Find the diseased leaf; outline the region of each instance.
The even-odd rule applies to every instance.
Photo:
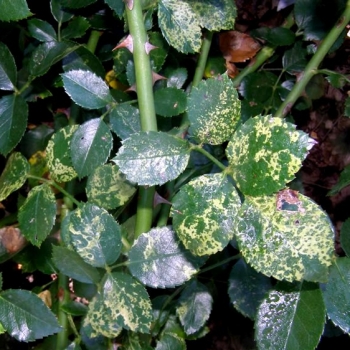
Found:
[[[28,29],[31,35],[36,39],[42,42],[53,41],[57,39],[57,36],[55,31],[51,24],[45,21],[35,18],[34,18],[28,21]]]
[[[233,225],[234,219],[238,212],[241,204],[238,194],[231,182],[221,173],[209,174],[198,177],[181,187],[180,191],[174,196],[171,212],[173,219],[173,226],[175,231],[186,248],[196,255],[210,255],[222,250],[229,242],[233,237]]]
[[[19,226],[23,235],[29,241],[34,245],[40,247],[41,244],[50,233],[55,221],[56,213],[56,199],[50,188],[47,184],[42,184],[44,185],[37,186],[31,189],[22,207],[20,208],[18,216]]]
[[[158,23],[163,35],[170,45],[174,47],[177,50],[183,53],[190,53],[199,52],[201,45],[201,30],[199,20],[189,4],[183,0],[160,0],[158,6]]]
[[[59,332],[62,330],[55,316],[51,311],[37,295],[27,290],[13,289],[8,289],[0,294],[0,321],[2,325],[10,335],[19,341],[23,341],[28,342],[37,340]]]
[[[17,83],[17,71],[16,64],[14,58],[12,54],[6,45],[0,42],[0,90],[14,91]]]
[[[316,282],[326,282],[328,275],[328,267],[332,264],[333,254],[333,240],[334,234],[332,225],[327,215],[312,201],[298,192],[286,189],[275,195],[259,197],[246,197],[239,214],[236,217],[236,222],[234,226],[235,234],[241,251],[248,264],[260,272],[280,280],[295,281],[306,280]]]
[[[186,108],[187,104],[187,97],[186,93],[182,90],[174,88],[165,88],[161,89],[155,90],[154,99],[156,115],[157,114],[164,117],[170,117],[178,115],[184,112]]]
[[[21,139],[26,129],[27,124],[28,112],[28,108],[27,104],[24,99],[20,96],[12,95],[8,95],[0,98],[0,153],[6,156],[18,143]]]
[[[29,173],[30,167],[27,161],[19,152],[15,152],[10,156],[2,173],[0,177],[0,202],[7,198],[10,194],[18,189],[23,185],[27,178],[27,174]]]
[[[146,285],[155,288],[170,288],[182,284],[190,279],[194,274],[198,272],[200,266],[205,262],[205,258],[200,258],[193,255],[188,251],[184,249],[183,245],[179,241],[171,227],[153,228],[149,233],[142,233],[134,243],[128,254],[129,260],[129,268],[132,275]]]
[[[82,257],[84,261],[93,266],[98,267],[104,267],[113,263],[118,259],[121,251],[121,229],[119,225],[107,211],[89,203],[86,203],[77,209],[70,215],[68,227],[70,235],[71,242],[78,254]]]
[[[116,156],[112,159],[119,167],[122,172],[126,174],[128,180],[143,185],[150,185],[163,184],[178,177],[185,169],[189,160],[190,152],[190,148],[188,142],[182,139],[175,137],[163,132],[156,132],[152,131],[133,134],[127,139],[123,141],[122,146]]]
[[[94,73],[90,71],[86,71],[80,69],[76,70],[72,70],[62,74],[63,84],[64,82],[64,87],[68,95],[72,98],[74,102],[83,107],[89,109],[97,109],[105,107],[108,103],[112,102],[112,97],[109,91],[107,84],[99,77]]]
[[[255,338],[261,350],[270,350],[273,345],[273,349],[284,350],[312,350],[316,348],[322,334],[325,322],[325,318],[326,314],[321,292],[317,284],[306,282],[295,284],[287,284],[286,282],[277,284],[276,290],[270,292],[266,299],[260,305],[255,324]]]
[[[81,178],[90,174],[99,166],[105,163],[109,155],[112,148],[112,142],[113,142],[111,133],[108,127],[101,118],[96,118],[86,122],[80,126],[74,134],[72,138],[70,146],[71,150],[71,157],[74,168],[80,178]]]
[[[217,145],[229,140],[231,137],[240,118],[240,108],[241,104],[238,98],[237,92],[228,76],[224,75],[219,77],[201,81],[198,86],[191,91],[188,102],[188,116],[190,123],[189,133],[201,142]]]
[[[230,171],[240,190],[246,195],[259,196],[273,193],[283,188],[289,182],[294,179],[296,173],[300,168],[309,151],[316,142],[305,133],[295,129],[295,125],[287,122],[280,118],[274,118],[270,116],[251,118],[237,129],[227,147],[226,151],[230,166]]]
[[[2,0],[1,2],[0,21],[8,22],[9,21],[16,21],[29,17],[31,14],[28,7],[27,2],[24,0],[15,0],[17,1],[9,0]]]

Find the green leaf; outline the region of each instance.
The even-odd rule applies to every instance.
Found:
[[[188,77],[188,73],[186,69],[181,67],[182,68],[172,69],[166,69],[164,73],[167,78],[166,82],[166,86],[169,87],[173,87],[179,89],[181,89],[185,83]]]
[[[192,282],[188,284],[182,292],[178,301],[178,304],[176,308],[176,313],[179,319],[185,330],[186,334],[192,334],[198,331],[202,327],[208,319],[210,315],[212,309],[213,299],[207,287],[201,283],[194,279]]]
[[[78,281],[85,283],[93,283],[97,284],[100,280],[100,276],[97,269],[88,264],[75,252],[67,248],[58,246],[53,246],[53,251],[52,253],[53,261],[56,266],[60,271],[62,273]]]
[[[268,350],[272,349],[285,350],[312,350],[316,348],[322,334],[325,322],[325,308],[320,289],[317,285],[309,282],[305,282],[297,284],[289,284],[285,283],[278,283],[276,290],[270,292],[267,297],[260,306],[255,324],[255,337],[256,341],[259,345],[259,350]]]
[[[20,188],[25,182],[27,178],[27,175],[30,169],[29,163],[27,161],[19,152],[15,152],[10,156],[2,173],[0,177],[0,202],[7,198],[10,194]]]
[[[336,258],[329,271],[329,278],[328,283],[324,285],[323,295],[328,316],[336,326],[340,327],[344,332],[349,333],[350,331],[350,296],[349,292],[350,280],[350,259],[346,256],[341,258]]]
[[[70,315],[77,316],[85,316],[88,310],[88,307],[84,304],[82,302],[78,302],[71,300],[71,301],[64,303],[61,307],[62,310],[66,313]],[[74,288],[75,286],[76,280],[75,282],[74,280]]]
[[[227,30],[232,29],[234,26],[235,20],[237,13],[236,7],[234,2],[230,0],[192,0],[187,1],[197,16],[200,22],[201,27],[208,29],[210,31],[218,31],[226,29]]]
[[[77,70],[72,70],[62,74],[63,84],[64,82],[64,87],[67,93],[72,99],[76,103],[81,106],[88,109],[97,109],[105,107],[108,103],[112,102],[112,97],[110,93],[107,85],[103,79],[99,77],[94,73],[90,71],[86,71],[79,69]]]
[[[308,62],[306,58],[306,49],[301,45],[303,45],[301,41],[297,41],[293,47],[290,50],[286,50],[282,58],[282,63],[284,70],[291,74],[296,74],[294,73],[300,72],[304,70],[307,63]]]
[[[0,21],[5,21],[3,22],[12,21],[17,21],[28,17],[32,15],[29,10],[27,3],[25,0],[15,0],[17,1],[9,0],[2,0],[1,3]]]
[[[252,267],[268,276],[272,276],[279,280],[284,279],[288,281],[296,281],[306,280],[316,282],[327,282],[328,268],[333,258],[333,241],[334,233],[332,225],[328,217],[317,204],[298,192],[286,189],[275,195],[259,197],[246,197],[240,212],[236,217],[235,233],[242,254],[246,260]]]
[[[164,63],[168,53],[169,47],[167,43],[160,32],[150,32],[148,33],[149,41],[152,45],[156,47],[156,49],[150,51],[150,56],[152,69],[154,72],[158,72],[162,67]]]
[[[20,341],[30,342],[59,332],[62,330],[55,316],[51,311],[37,295],[29,291],[17,289],[8,289],[0,294],[0,322],[11,336]]]
[[[346,253],[347,257],[350,257],[350,217],[343,222],[340,232],[340,240],[341,246],[345,253]]]
[[[77,174],[73,167],[71,158],[70,153],[70,145],[74,132],[78,129],[78,125],[68,125],[52,135],[52,136],[48,143],[46,150],[47,160],[47,164],[50,171],[50,175],[52,179],[58,182],[67,182],[71,180],[77,176]]]
[[[116,165],[108,164],[98,167],[89,177],[86,189],[86,193],[89,201],[105,209],[113,209],[126,203],[135,193],[136,189],[130,182],[126,180],[125,175],[121,173]]]
[[[61,3],[63,7],[74,8],[74,9],[86,7],[91,4],[96,2],[98,0],[61,0]]]
[[[122,142],[122,146],[116,156],[112,161],[116,163],[124,174],[125,173],[129,181],[137,183],[140,185],[150,185],[163,184],[178,177],[185,169],[189,160],[190,154],[190,148],[188,142],[182,139],[170,135],[163,132],[158,132],[150,131],[133,134],[127,139]]]
[[[184,112],[186,108],[187,102],[187,97],[186,93],[182,90],[175,88],[163,88],[155,91],[154,98],[155,108],[156,114],[165,117],[170,117],[178,115]]]
[[[238,128],[232,138],[227,147],[226,151],[230,166],[230,172],[236,181],[239,188],[245,195],[259,196],[273,193],[283,188],[289,182],[295,178],[295,173],[302,167],[302,162],[306,157],[309,151],[316,142],[305,133],[295,129],[295,125],[287,122],[280,118],[274,118],[270,116],[252,118]]]
[[[119,18],[122,18],[124,13],[125,8],[125,4],[123,0],[104,0],[104,1],[111,9],[115,11]]]
[[[346,75],[330,70],[326,69],[321,69],[323,70],[319,70],[319,73],[325,74],[325,79],[334,87],[342,89],[346,83],[350,81],[349,80],[346,76]],[[349,100],[349,97],[347,97],[346,101]],[[349,116],[349,115],[345,113],[345,115]]]
[[[68,42],[63,42],[49,41],[39,45],[32,54],[29,64],[29,71],[32,76],[36,77],[44,75],[50,68],[52,66],[70,53],[77,49],[79,47]]]
[[[111,215],[107,211],[89,203],[86,203],[77,209],[70,215],[69,230],[71,237],[71,242],[78,254],[82,257],[84,261],[93,266],[98,267],[104,267],[113,263],[118,259],[121,251],[121,228]]]
[[[193,255],[188,251],[184,249],[183,245],[179,241],[174,232],[170,227],[163,227],[161,228],[155,228],[146,233],[141,234],[130,250],[128,255],[129,259],[129,268],[132,275],[146,285],[155,288],[170,288],[182,284],[190,279],[194,274],[198,272],[200,266],[205,262],[205,258],[200,258]]]
[[[279,27],[270,28],[268,27],[262,27],[255,29],[251,34],[256,37],[260,38],[268,42],[270,45],[275,46],[286,46],[291,45],[294,43],[295,39],[295,33],[291,30],[287,28]]]
[[[69,22],[67,27],[62,30],[62,34],[61,35],[62,39],[67,39],[78,38],[82,37],[90,26],[90,24],[86,18],[80,16],[76,16]]]
[[[340,177],[337,184],[333,186],[333,187],[327,194],[328,196],[332,196],[336,194],[344,188],[349,185],[350,185],[350,165],[347,165],[342,171],[340,175]]]
[[[50,3],[51,12],[53,16],[57,22],[62,23],[69,21],[74,15],[74,13],[63,7],[61,3],[61,0],[51,0]]]
[[[55,31],[51,24],[45,21],[35,18],[28,21],[28,29],[32,37],[42,42],[53,41],[57,40],[57,36]]]
[[[0,90],[14,91],[17,81],[17,73],[16,64],[13,56],[10,51],[6,45],[0,42]]]
[[[80,126],[74,134],[72,138],[70,146],[71,148],[71,156],[73,165],[80,178],[89,175],[99,166],[105,163],[109,155],[112,148],[112,143],[113,141],[111,133],[108,127],[101,118],[96,118],[86,122]]]
[[[176,350],[186,350],[186,344],[184,339],[177,336],[178,335],[166,333],[161,336],[161,337],[157,342],[157,344],[155,350],[167,350],[171,349]]]
[[[189,133],[202,142],[217,145],[229,140],[233,133],[240,117],[240,110],[241,104],[238,98],[237,92],[228,76],[224,75],[217,78],[213,78],[206,80],[202,80],[197,87],[192,89],[188,102],[188,117],[190,121],[190,126]]]
[[[270,279],[252,268],[241,258],[232,268],[228,281],[228,292],[231,302],[235,308],[245,316],[249,317],[251,319],[255,319],[258,308],[266,295],[272,288],[272,284]]]
[[[23,98],[19,96],[13,95],[8,95],[0,98],[0,151],[3,155],[7,155],[18,143],[21,139],[26,129],[27,124],[28,112],[28,108],[27,104]]]
[[[56,199],[50,188],[47,184],[42,184],[44,185],[37,186],[31,189],[22,207],[20,208],[18,218],[20,229],[25,238],[33,244],[39,247],[49,234],[54,224],[56,215]]]
[[[134,133],[137,133],[141,131],[140,114],[138,108],[135,107],[129,104],[119,104],[112,109],[109,115],[111,130],[115,133],[123,140],[129,137]]]
[[[183,0],[160,0],[158,6],[158,23],[163,35],[170,45],[174,47],[177,50],[183,53],[190,53],[199,52],[201,45],[201,30],[199,20],[189,4]]]
[[[233,225],[234,219],[238,212],[241,204],[238,194],[231,182],[221,173],[209,174],[198,177],[181,187],[180,191],[174,196],[171,213],[173,217],[173,225],[175,231],[186,248],[196,255],[210,255],[222,250],[229,242],[233,237]]]

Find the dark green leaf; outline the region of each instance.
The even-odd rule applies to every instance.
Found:
[[[340,240],[341,246],[344,251],[349,258],[350,256],[350,218],[347,218],[342,225],[340,233]]]
[[[350,259],[346,257],[336,259],[330,269],[328,282],[325,286],[325,290],[323,290],[323,295],[326,306],[328,316],[336,326],[340,327],[344,332],[349,333],[350,331],[350,296],[349,292],[350,278]]]
[[[236,309],[244,315],[252,319],[255,319],[258,308],[266,294],[272,289],[272,284],[270,279],[252,268],[241,258],[232,268],[228,281],[228,292],[231,302]]]
[[[330,196],[332,196],[336,194],[341,190],[347,186],[350,185],[350,165],[347,165],[343,170],[340,175],[340,177],[337,184],[333,186],[333,188],[329,191],[327,195]]]
[[[233,221],[239,210],[241,203],[237,192],[231,182],[221,173],[209,174],[198,177],[181,187],[180,191],[174,196],[172,209],[173,223],[175,231],[186,248],[196,255],[210,255],[222,250],[229,242],[233,237]]]
[[[27,3],[25,0],[15,0],[17,1],[9,0],[2,0],[1,2],[0,21],[17,21],[23,19],[32,15],[29,10]]]
[[[188,284],[182,292],[178,301],[178,304],[176,308],[176,313],[179,319],[185,330],[186,334],[192,334],[198,331],[205,323],[208,319],[210,315],[212,309],[213,299],[207,287],[201,283],[194,279],[192,282]]]
[[[188,73],[186,69],[181,67],[182,68],[172,69],[167,69],[165,72],[165,76],[167,77],[166,84],[167,87],[173,87],[179,89],[181,89],[185,83],[188,77]]]
[[[286,189],[275,195],[260,197],[246,197],[240,212],[236,217],[234,228],[237,240],[242,254],[248,263],[258,271],[281,280],[294,281],[306,280],[316,282],[327,282],[328,268],[332,264],[333,254],[333,244],[334,230],[328,217],[317,204],[298,192]]]
[[[65,89],[68,95],[72,98],[74,102],[83,107],[89,109],[97,109],[105,107],[108,103],[112,102],[112,97],[110,93],[107,85],[103,79],[99,77],[94,73],[90,71],[86,71],[79,69],[77,70],[71,70],[66,73],[62,74],[63,81]]]
[[[44,184],[43,185],[37,186],[31,189],[26,200],[20,209],[18,217],[19,225],[22,233],[26,238],[29,241],[34,245],[40,247],[41,244],[49,234],[54,224],[56,215],[56,202],[55,197],[48,185]]]
[[[113,10],[114,10],[116,14],[117,14],[120,19],[121,17],[122,19],[125,8],[125,4],[123,0],[104,0],[107,5]]]
[[[79,47],[71,43],[65,42],[50,41],[40,44],[34,51],[31,57],[29,65],[29,71],[32,76],[36,77],[44,75],[50,68],[52,66],[70,53],[77,49]]]
[[[91,4],[97,1],[98,0],[61,0],[61,3],[63,7],[74,8],[74,9],[86,7]]]
[[[331,70],[325,69],[319,70],[319,73],[324,74],[325,74],[326,77],[325,78],[331,85],[337,88],[343,88],[346,83],[350,82],[350,80],[343,74]],[[345,115],[349,116],[348,114]],[[347,100],[349,99],[348,97]]]
[[[51,311],[37,295],[29,291],[17,289],[18,290],[8,289],[0,294],[0,321],[8,333],[13,337],[19,341],[30,342],[59,332],[62,330],[55,316]]]
[[[64,303],[61,307],[61,309],[66,313],[75,316],[85,316],[88,310],[88,307],[84,304],[80,302],[72,301],[67,302],[69,303]]]
[[[303,42],[299,41],[295,43],[295,44],[290,50],[286,50],[283,56],[282,61],[283,68],[289,73],[294,74],[303,71],[308,61],[306,59],[306,49],[302,47],[302,43]]]
[[[198,86],[192,90],[188,100],[188,117],[190,121],[190,126],[189,133],[202,142],[217,145],[229,140],[233,133],[240,117],[240,110],[241,104],[238,98],[237,92],[228,76],[224,75],[206,80],[202,80]]]
[[[79,176],[81,178],[90,174],[99,166],[105,163],[110,153],[112,146],[112,142],[113,142],[111,133],[108,127],[101,118],[95,118],[79,126],[78,130],[75,132],[71,141],[71,156],[73,165]]]
[[[168,53],[169,47],[167,43],[161,34],[162,33],[156,32],[152,32],[148,33],[149,38],[149,42],[156,48],[150,51],[150,56],[152,69],[154,72],[158,72],[162,67],[164,63]]]
[[[143,233],[135,242],[128,255],[129,259],[129,268],[132,274],[145,285],[155,288],[168,288],[180,285],[189,280],[194,274],[198,272],[200,266],[205,262],[205,258],[200,258],[193,255],[188,251],[184,249],[183,245],[179,241],[171,227],[153,228],[149,233]]]
[[[45,21],[35,18],[28,21],[28,29],[31,35],[36,39],[43,42],[49,41],[53,41],[57,39],[57,36],[55,31],[51,24]]]
[[[186,350],[186,344],[184,339],[179,337],[174,334],[166,333],[161,336],[161,337],[157,342],[157,344],[155,350],[170,350],[168,349],[177,350]]]
[[[62,6],[61,1],[62,0],[51,0],[50,3],[51,12],[53,16],[57,22],[62,23],[68,21],[73,17],[74,13],[72,12],[71,12]]]
[[[315,143],[314,139],[309,138],[307,134],[302,131],[296,130],[295,125],[287,122],[280,118],[274,118],[270,116],[252,118],[238,128],[232,138],[227,147],[226,151],[230,166],[230,170],[233,177],[237,182],[238,187],[245,195],[258,196],[273,193],[285,187],[286,183],[294,179],[296,173],[300,168],[309,151]]]
[[[266,27],[260,27],[252,32],[251,34],[256,37],[260,38],[267,41],[270,45],[275,46],[285,46],[293,44],[295,39],[295,35],[294,32],[289,29],[281,27],[276,27],[272,28]]]
[[[75,252],[67,248],[58,246],[53,246],[53,261],[56,266],[60,271],[62,273],[78,281],[85,283],[93,283],[97,284],[100,280],[100,275],[96,268],[88,264]]]
[[[123,141],[123,144],[115,158],[112,159],[119,167],[121,171],[127,175],[128,180],[143,185],[150,185],[163,184],[178,177],[178,175],[184,171],[188,162],[190,154],[190,148],[188,142],[184,140],[162,132],[144,132],[137,134],[133,134],[127,139]]]
[[[186,93],[182,90],[175,88],[163,88],[155,91],[154,97],[155,109],[157,114],[164,117],[170,117],[178,115],[184,112],[186,108],[187,104],[187,97]]]
[[[17,71],[15,61],[13,56],[6,45],[0,42],[0,90],[7,90],[11,91],[15,90],[15,87],[17,83]]]
[[[87,196],[90,202],[94,203],[107,210],[116,208],[124,204],[132,197],[136,190],[136,189],[130,182],[126,180],[125,175],[121,173],[116,165],[106,164],[97,168],[89,177],[86,189]]]
[[[279,283],[275,291],[271,291],[267,297],[260,306],[255,324],[255,338],[258,344],[260,350],[269,350],[273,349],[284,350],[314,350],[318,343],[322,334],[325,322],[325,308],[320,289],[317,285],[309,282],[303,282],[298,284]]]
[[[28,108],[27,104],[23,98],[19,96],[13,95],[8,95],[0,98],[0,151],[3,155],[7,155],[18,143],[21,139],[26,129],[27,124],[28,112]]]
[[[76,16],[69,22],[67,27],[62,30],[62,34],[61,35],[62,39],[67,39],[78,38],[82,37],[90,26],[88,20],[83,17],[79,16]]]
[[[118,259],[121,251],[121,228],[111,215],[105,210],[91,204],[87,203],[77,209],[70,215],[69,226],[69,230],[71,237],[71,242],[79,255],[89,264],[96,267],[104,267],[113,263]]]
[[[53,129],[45,124],[41,124],[36,127],[27,131],[23,137],[20,143],[20,150],[23,155],[28,158],[32,157],[36,152],[44,151],[47,146],[48,142],[52,135],[54,131]]]
[[[311,99],[318,99],[322,97],[324,95],[326,86],[325,80],[322,74],[317,74],[312,76],[305,88],[305,92],[307,97]]]
[[[29,163],[27,161],[20,153],[16,152],[10,156],[2,173],[0,177],[0,202],[7,198],[9,194],[15,191],[21,187],[27,179],[27,175],[30,169]]]

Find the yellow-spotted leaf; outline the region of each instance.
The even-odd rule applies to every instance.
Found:
[[[59,131],[54,134],[49,141],[46,149],[47,161],[48,166],[50,171],[50,175],[53,180],[60,182],[67,182],[78,176],[73,167],[70,151],[70,145],[74,132],[78,129],[78,125],[69,125],[59,130]]]
[[[300,168],[309,151],[315,143],[314,139],[309,138],[307,134],[302,131],[296,130],[294,125],[279,118],[274,118],[270,116],[260,117],[251,118],[237,129],[227,147],[226,151],[229,162],[230,171],[240,190],[246,195],[255,196],[259,196],[271,194],[285,187],[287,183],[294,179],[296,173]]]
[[[236,90],[227,75],[225,75],[201,81],[198,87],[192,89],[188,101],[188,117],[190,121],[190,126],[189,133],[193,136],[200,142],[217,145],[229,140],[232,136],[240,118],[241,104]]]
[[[89,176],[86,188],[87,196],[90,202],[97,204],[99,206],[108,210],[113,209],[124,204],[132,197],[136,190],[135,186],[126,179],[125,175],[121,173],[116,165],[107,164],[99,167]]]
[[[328,277],[328,267],[332,264],[333,254],[333,244],[334,234],[332,225],[328,217],[317,204],[298,192],[286,189],[275,195],[258,197],[246,197],[239,214],[236,216],[235,232],[238,243],[243,256],[250,265],[258,271],[268,276],[272,276],[278,280],[297,281],[306,280],[316,282],[326,282]]]
[[[186,248],[196,255],[210,255],[222,250],[229,242],[233,237],[233,230],[234,220],[239,210],[241,203],[237,192],[231,182],[223,174],[207,174],[194,179],[180,189],[173,199],[172,213],[173,219],[173,226],[175,231]]]
[[[143,233],[134,243],[128,254],[129,260],[129,268],[133,276],[146,285],[155,288],[170,288],[182,284],[190,279],[199,270],[200,266],[204,264],[206,258],[196,257],[184,248],[174,232],[170,227],[153,228],[149,233]]]
[[[121,250],[121,229],[119,225],[112,216],[107,211],[92,204],[87,203],[77,209],[70,215],[68,227],[71,242],[77,252],[84,260],[86,262],[95,267],[104,267],[115,262],[119,257]]]

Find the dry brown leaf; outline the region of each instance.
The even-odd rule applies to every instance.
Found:
[[[9,226],[0,229],[0,245],[1,245],[5,248],[8,253],[12,254],[17,252],[23,248],[26,244],[27,243],[25,238],[24,237],[21,233],[19,229],[11,226]]]

